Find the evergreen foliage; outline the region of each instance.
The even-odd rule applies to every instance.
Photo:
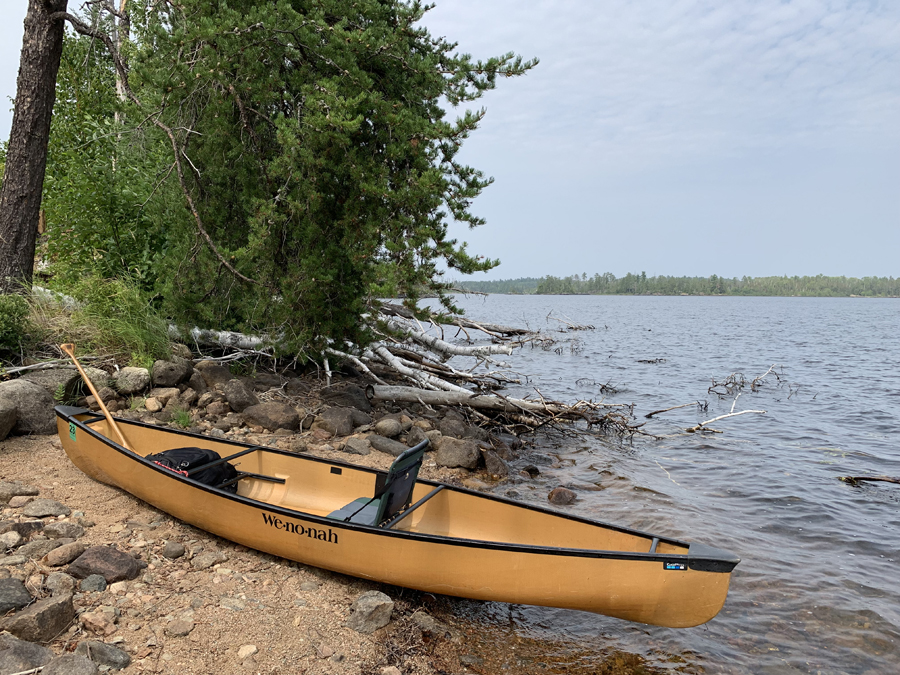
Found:
[[[432,36],[420,24],[428,7],[420,3],[395,0],[185,0],[179,3],[131,2],[130,84],[138,102],[115,100],[112,61],[96,42],[84,37],[68,39],[55,119],[46,192],[52,258],[64,277],[82,273],[87,266],[105,277],[126,276],[153,290],[165,311],[180,323],[277,335],[295,351],[317,351],[327,342],[365,344],[371,337],[363,317],[374,294],[403,294],[411,305],[422,290],[439,295],[446,306],[451,305],[441,268],[465,274],[492,269],[498,262],[471,254],[449,234],[450,223],[483,224],[470,210],[471,202],[492,180],[456,160],[462,142],[477,128],[485,110],[466,110],[455,122],[447,119],[442,104],[466,106],[495,86],[497,78],[521,75],[536,64],[510,53],[481,62],[456,51],[456,45]],[[184,165],[183,182],[197,213],[187,209],[172,150]],[[173,138],[152,125],[155,119],[173,131]]]
[[[643,272],[639,274],[630,273],[620,278],[610,273],[598,274],[589,277],[585,274],[562,277],[546,276],[539,279],[530,277],[516,279],[489,281],[463,281],[455,283],[457,288],[478,292],[509,294],[648,294],[671,295],[737,295],[760,296],[846,297],[851,296],[874,297],[900,297],[900,280],[892,277],[870,277],[858,278],[818,276],[747,277],[730,279],[718,276],[702,277],[648,276]]]

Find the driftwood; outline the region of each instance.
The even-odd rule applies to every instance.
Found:
[[[697,425],[686,429],[686,432],[693,433],[702,430],[720,434],[721,432],[713,429],[705,428],[707,425],[720,420],[745,414],[766,414],[766,410],[745,410],[737,412],[733,412],[737,401],[741,394],[738,394],[734,399],[730,413],[713,418]]]
[[[583,421],[590,428],[596,428],[622,436],[646,433],[639,428],[643,425],[634,425],[630,416],[631,408],[623,404],[606,404],[601,402],[579,401],[571,405],[543,399],[537,400],[515,399],[496,394],[484,395],[468,391],[431,391],[411,387],[370,385],[367,389],[367,395],[371,400],[416,403],[427,405],[451,405],[463,406],[483,413],[494,413],[493,422],[524,426],[533,430],[563,422]]]
[[[654,411],[647,414],[644,417],[648,419],[656,415],[674,410],[692,406],[694,405],[703,406],[699,401],[690,403],[679,405],[664,409]]]
[[[846,482],[852,485],[857,485],[861,482],[885,482],[889,483],[900,484],[900,477],[878,476],[844,476],[839,478],[839,480]]]

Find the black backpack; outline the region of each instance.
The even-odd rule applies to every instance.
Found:
[[[167,450],[159,453],[148,455],[144,458],[153,463],[207,485],[216,486],[224,482],[237,478],[238,474],[234,466],[227,462],[222,462],[193,474],[193,470],[220,459],[220,455],[214,451],[197,447],[185,447]],[[235,494],[237,490],[237,482],[221,488]]]

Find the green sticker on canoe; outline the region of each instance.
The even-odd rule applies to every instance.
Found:
[[[72,422],[70,422],[69,427],[69,431],[70,439],[73,441],[77,440],[76,439],[76,425]]]

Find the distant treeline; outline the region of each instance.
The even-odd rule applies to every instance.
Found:
[[[464,281],[457,284],[459,288],[479,292],[513,294],[587,294],[732,295],[765,296],[844,297],[852,296],[875,297],[900,297],[900,278],[886,277],[866,277],[862,278],[817,276],[799,276],[726,278],[715,275],[704,277],[647,276],[645,272],[617,277],[609,272],[589,277],[585,274],[560,277],[525,278],[493,281]]]

